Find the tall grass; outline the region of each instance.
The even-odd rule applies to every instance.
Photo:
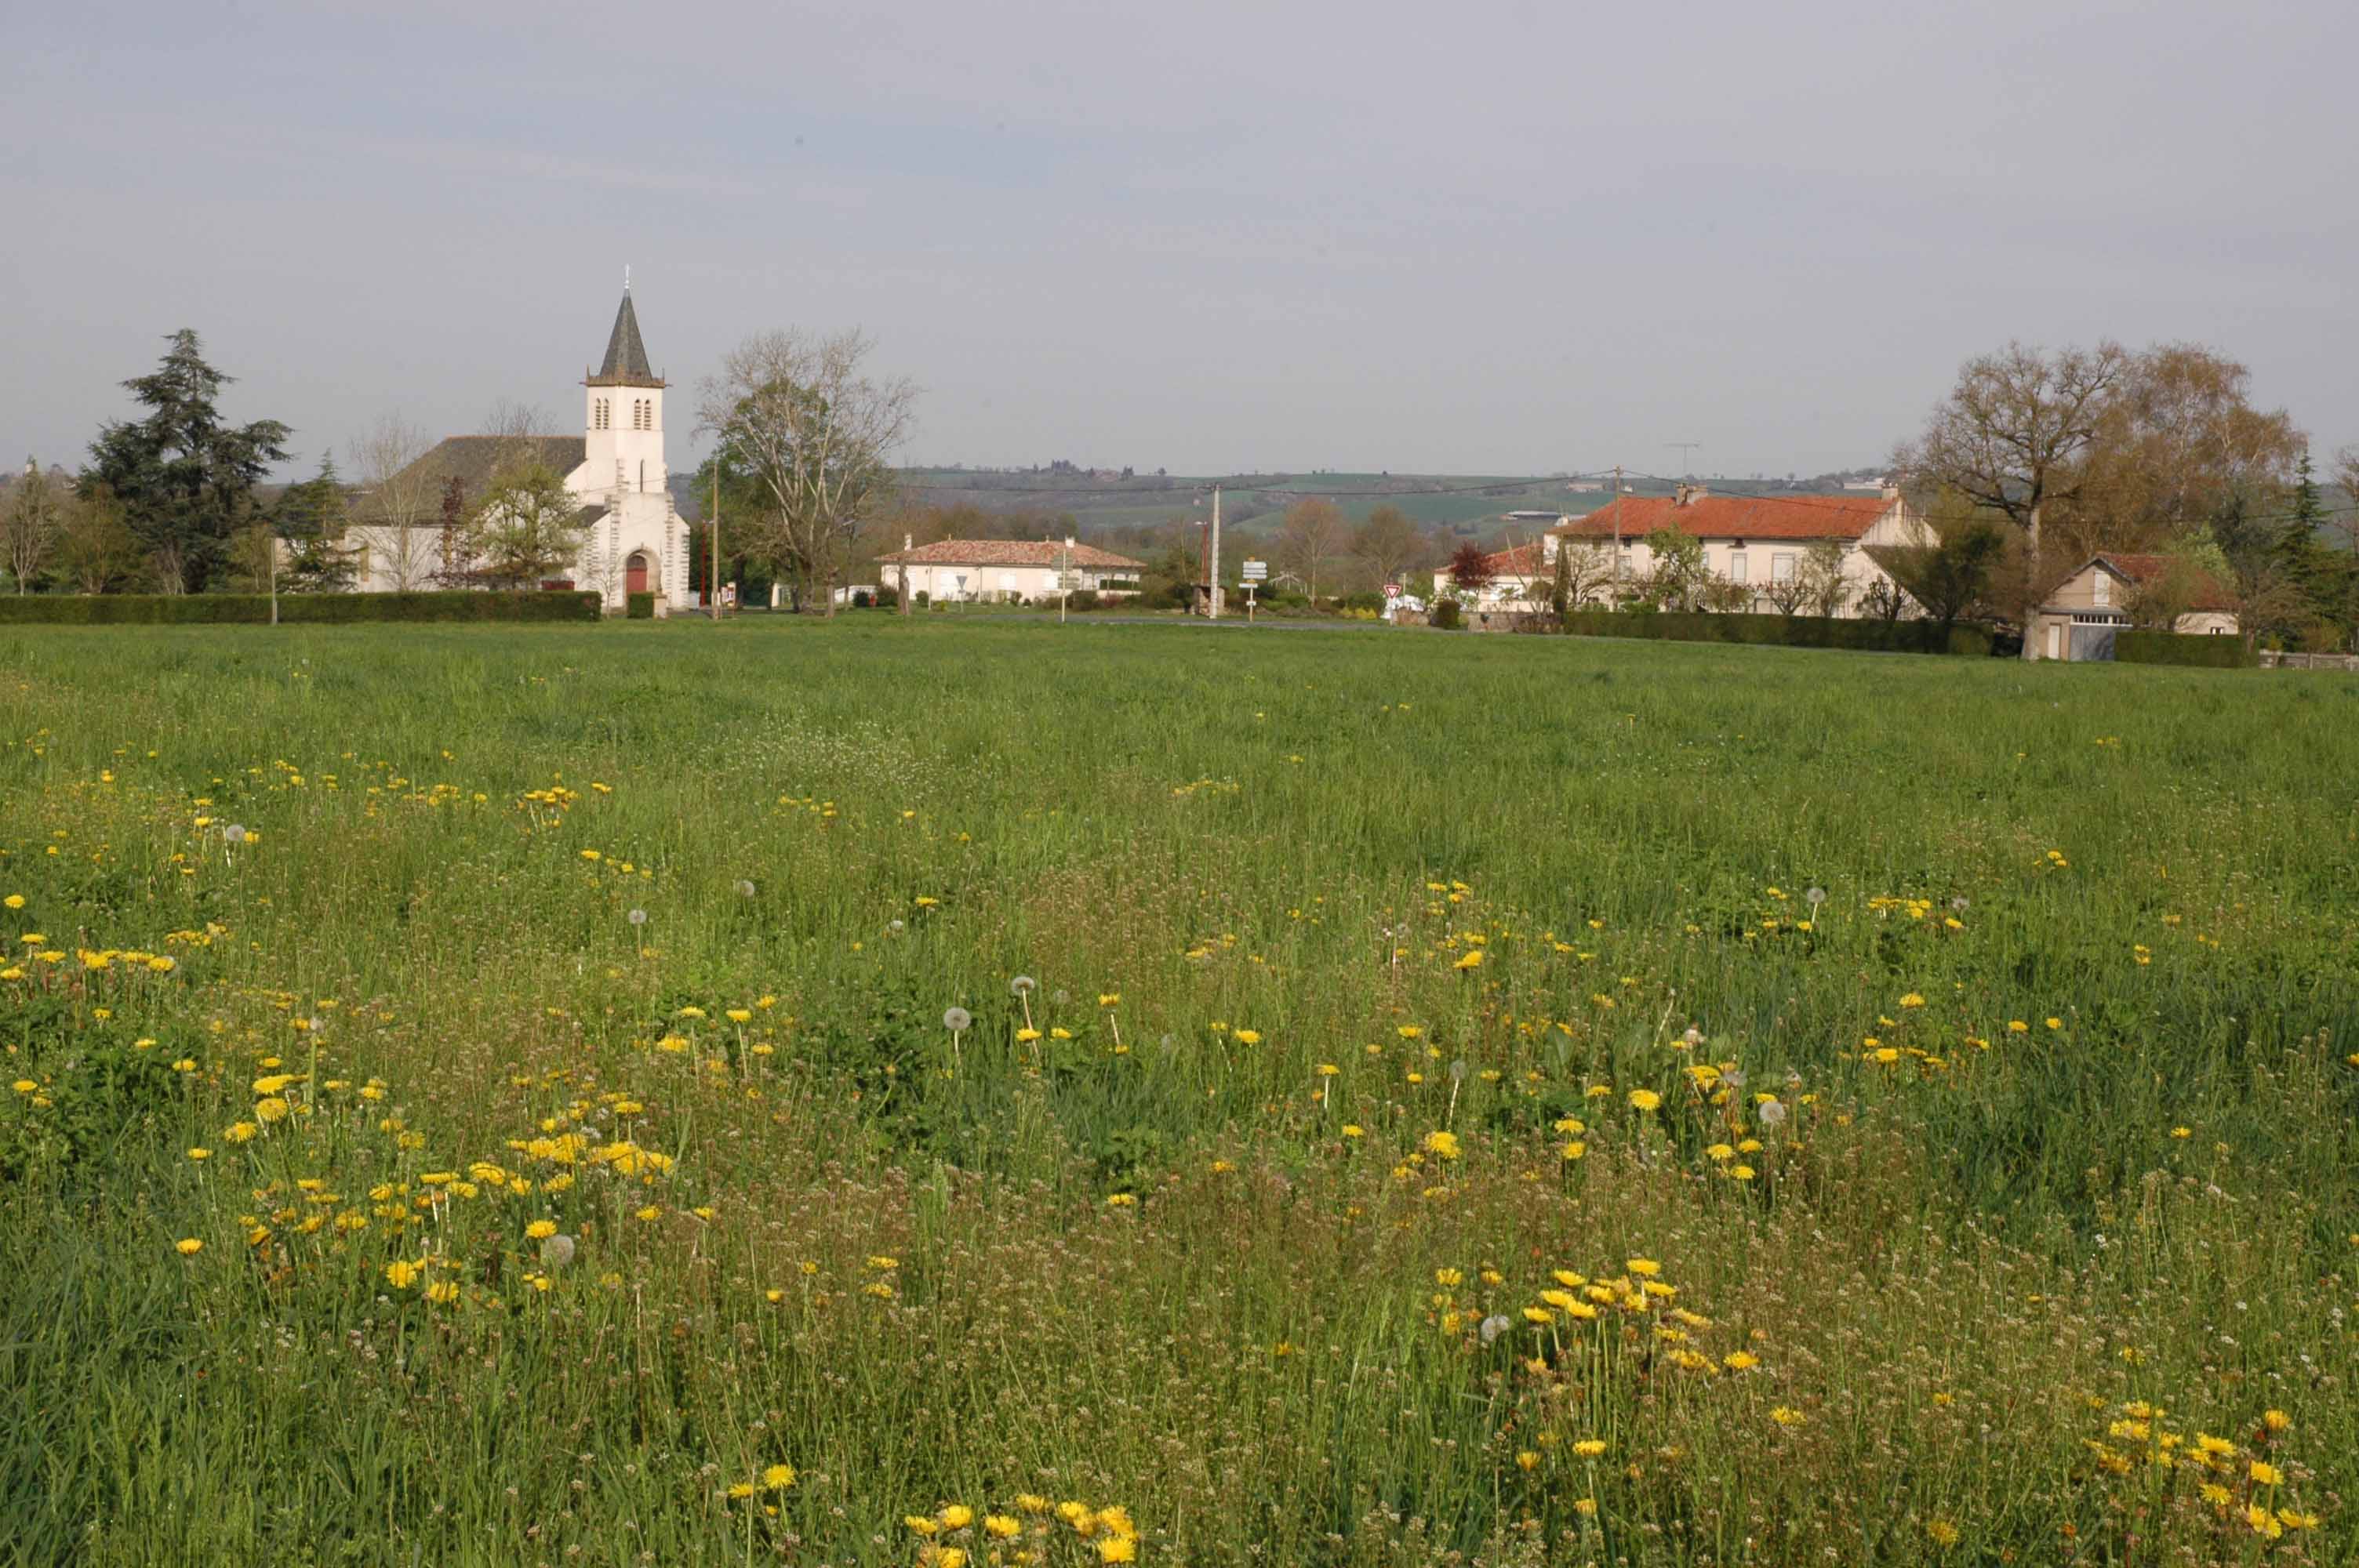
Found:
[[[2353,692],[2326,679],[1530,639],[1283,635],[854,617],[829,625],[0,632],[0,895],[9,896],[0,1184],[0,1561],[472,1563],[1320,1562],[2350,1561],[2358,1076]]]

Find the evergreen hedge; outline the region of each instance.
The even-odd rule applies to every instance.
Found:
[[[2242,636],[2186,634],[2163,632],[2125,630],[2117,633],[2114,641],[2115,662],[2216,668],[2256,668],[2258,656],[2245,648]]]
[[[655,594],[651,591],[627,593],[625,614],[626,619],[653,619],[655,611]]]
[[[1651,611],[1581,611],[1566,614],[1564,631],[1580,635],[1984,656],[1992,652],[1992,635],[1987,626],[1961,622],[1944,631],[1934,622],[1744,614]]]
[[[595,622],[602,617],[601,599],[596,592],[535,590],[496,592],[451,591],[279,595],[278,622],[288,624],[334,624],[378,622]],[[43,595],[0,597],[0,623],[105,624],[269,623],[272,602],[267,595],[205,594],[179,596],[125,595]]]

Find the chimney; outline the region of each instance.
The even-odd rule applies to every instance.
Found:
[[[1887,480],[1883,485],[1882,499],[1888,503],[1897,502],[1901,498],[1900,487],[1897,482]]]
[[[1069,551],[1076,546],[1076,539],[1074,535],[1067,535],[1064,540],[1064,546]]]
[[[905,552],[914,549],[914,540],[913,534],[905,533],[903,548]]]
[[[1677,486],[1675,496],[1675,506],[1686,507],[1709,494],[1708,486],[1683,483]]]

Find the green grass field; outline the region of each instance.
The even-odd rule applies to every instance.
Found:
[[[2359,1060],[2359,685],[2327,677],[1408,633],[1332,635],[852,615],[832,623],[0,632],[0,998],[9,1079],[0,1123],[0,1563],[1756,1563],[2358,1562]]]

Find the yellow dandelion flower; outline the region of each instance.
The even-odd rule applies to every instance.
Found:
[[[1651,1112],[1657,1110],[1661,1103],[1661,1097],[1654,1090],[1644,1088],[1631,1090],[1627,1098],[1631,1107],[1642,1112]]]
[[[201,1251],[204,1244],[201,1239],[195,1238],[186,1238],[175,1242],[175,1250],[183,1256],[192,1256]]]

